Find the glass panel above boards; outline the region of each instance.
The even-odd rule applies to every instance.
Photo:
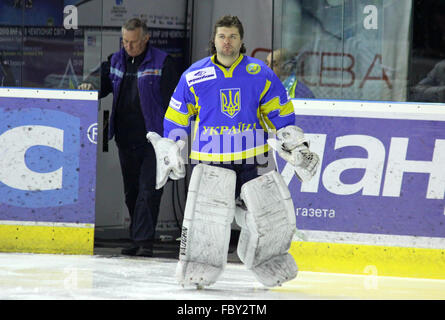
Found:
[[[299,82],[310,90],[317,99],[334,99],[388,101],[416,101],[445,102],[445,78],[444,73],[445,63],[439,63],[445,55],[445,4],[440,0],[411,1],[403,0],[274,0],[274,64],[280,66],[283,82]]]

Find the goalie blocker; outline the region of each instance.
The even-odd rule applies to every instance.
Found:
[[[303,182],[309,181],[316,173],[319,163],[319,158],[317,154],[309,150],[309,142],[305,137],[302,129],[294,125],[290,125],[276,131],[278,140],[272,138],[267,140],[268,144],[286,161],[293,166],[296,176]]]

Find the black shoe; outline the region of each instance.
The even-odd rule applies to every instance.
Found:
[[[153,240],[145,240],[143,241],[137,241],[136,244],[139,245],[139,249],[137,253],[136,252],[136,256],[145,257],[153,257],[153,247],[154,243]]]
[[[137,253],[136,252],[136,256],[145,257],[153,257],[153,247],[140,247]]]
[[[127,248],[122,249],[121,254],[124,255],[135,256],[137,253],[139,249],[139,246],[135,245],[133,245]]]

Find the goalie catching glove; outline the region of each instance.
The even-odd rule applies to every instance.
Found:
[[[178,180],[185,177],[185,166],[184,161],[181,156],[181,151],[185,144],[181,139],[176,142],[170,139],[161,137],[160,135],[154,132],[148,132],[146,136],[148,140],[152,143],[156,156],[156,163],[157,167],[156,174],[156,189],[159,189],[163,187],[169,178],[174,180]]]
[[[287,126],[278,130],[276,135],[278,139],[268,139],[267,142],[283,159],[293,166],[297,177],[303,182],[309,181],[316,173],[319,161],[319,157],[314,153],[309,150],[309,141],[304,138],[304,134],[301,128],[291,125],[292,126]]]

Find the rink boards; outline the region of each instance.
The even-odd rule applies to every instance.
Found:
[[[0,88],[0,251],[7,252],[57,253],[72,254],[93,254],[94,240],[96,169],[97,110],[98,102],[97,92],[83,91]]]
[[[445,106],[438,104],[317,100],[294,100],[298,126],[302,127],[311,141],[311,149],[320,156],[322,166],[312,181],[304,184],[298,182],[291,169],[278,157],[277,164],[290,189],[294,202],[297,225],[301,238],[293,242],[291,251],[301,270],[312,271],[414,277],[445,279],[445,219],[444,206],[445,172]],[[0,252],[32,252],[78,254],[92,254],[94,246],[97,116],[97,92],[0,88],[0,198]]]
[[[293,100],[298,124],[311,140],[311,150],[320,155],[320,169],[312,181],[302,184],[294,177],[292,168],[278,157],[277,166],[289,187],[293,198],[299,237],[292,245],[291,251],[299,266],[299,270],[445,279],[445,220],[444,203],[445,181],[445,105],[383,102],[316,100]]]

